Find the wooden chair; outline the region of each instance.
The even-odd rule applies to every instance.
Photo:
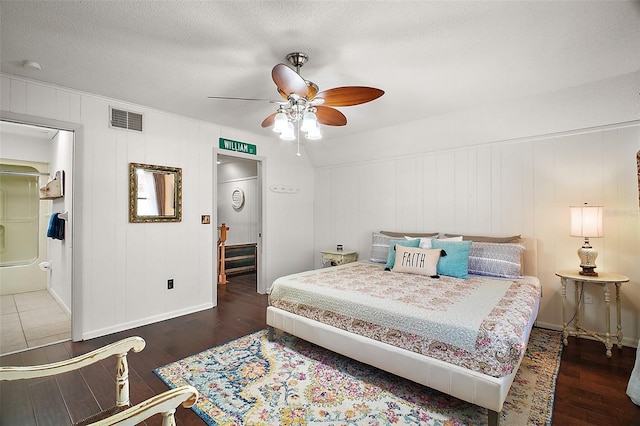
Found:
[[[75,425],[98,425],[103,426],[116,424],[121,425],[135,425],[156,414],[161,414],[163,418],[162,426],[175,426],[175,410],[181,404],[187,409],[197,402],[198,391],[193,386],[182,386],[165,392],[148,399],[130,408],[127,355],[129,351],[140,352],[145,346],[145,341],[140,337],[130,337],[65,361],[41,365],[18,367],[0,367],[0,380],[5,381],[31,379],[47,377],[79,369],[113,356],[117,356],[117,364],[115,384],[116,388],[116,400],[114,406],[102,411],[79,422]]]

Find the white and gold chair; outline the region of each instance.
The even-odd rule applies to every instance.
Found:
[[[145,341],[140,337],[129,337],[90,352],[71,359],[53,363],[33,366],[12,367],[10,366],[0,367],[0,381],[6,381],[31,379],[47,377],[79,369],[113,356],[117,357],[116,377],[115,381],[116,391],[116,400],[114,406],[102,411],[79,422],[75,425],[135,425],[156,414],[161,414],[163,418],[162,426],[175,426],[175,419],[174,415],[177,407],[181,404],[187,409],[197,402],[198,391],[193,386],[182,386],[165,392],[150,398],[134,406],[130,407],[127,355],[129,351],[140,352],[145,346]]]

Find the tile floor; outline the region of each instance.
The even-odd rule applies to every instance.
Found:
[[[71,325],[69,317],[47,290],[10,295],[0,296],[0,354],[4,355],[29,348],[41,346],[60,341],[69,340],[71,336]]]

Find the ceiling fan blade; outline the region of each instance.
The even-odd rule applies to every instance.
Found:
[[[286,100],[288,99],[288,95],[285,93],[279,88],[277,88],[278,93]]]
[[[357,86],[348,86],[344,87],[339,87],[320,92],[315,97],[324,99],[323,105],[328,106],[351,106],[366,103],[375,100],[384,94],[384,91],[376,88]]]
[[[304,79],[293,70],[284,64],[277,64],[272,71],[272,78],[278,88],[287,95],[295,94],[302,98],[306,96],[308,88]]]
[[[341,112],[336,109],[330,107],[324,106],[316,106],[316,115],[318,122],[325,125],[336,126],[343,126],[347,124],[347,119],[345,115]]]
[[[263,120],[261,126],[265,128],[268,127],[272,126],[274,123],[277,112],[275,113],[273,113]]]
[[[307,87],[307,92],[306,96],[308,100],[313,100],[316,96],[319,90],[318,86],[314,83],[309,81],[306,81]]]
[[[257,101],[273,103],[281,103],[282,101],[273,100],[256,98],[248,98],[232,97],[212,96],[207,97],[210,99],[232,100],[253,101]]]

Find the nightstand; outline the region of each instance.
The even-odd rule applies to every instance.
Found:
[[[606,349],[606,356],[611,358],[612,354],[611,349],[613,345],[611,338],[615,336],[618,349],[622,347],[621,315],[620,298],[620,291],[622,283],[630,281],[628,277],[619,274],[599,272],[597,276],[592,276],[582,275],[576,270],[563,270],[555,273],[561,278],[563,303],[563,341],[565,346],[568,345],[568,336],[591,336],[604,344]],[[605,309],[606,331],[604,332],[589,330],[580,325],[580,318],[579,309],[580,305],[579,288],[583,290],[584,284],[592,284],[601,286],[604,293]],[[566,286],[568,281],[573,281],[575,286],[575,305],[573,314],[575,318],[575,328],[572,330],[567,327],[566,310]],[[616,295],[617,331],[612,335],[610,329],[610,295],[609,284],[615,285]]]
[[[356,261],[358,255],[356,251],[349,251],[325,250],[321,250],[322,263],[322,267],[342,265]]]

